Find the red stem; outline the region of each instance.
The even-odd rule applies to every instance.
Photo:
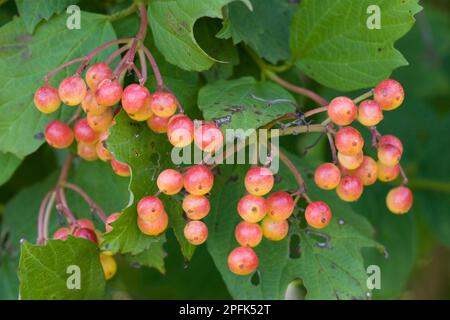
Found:
[[[160,72],[157,64],[153,56],[149,50],[149,49],[144,46],[143,45],[142,49],[147,57],[148,61],[149,59],[150,65],[151,67],[155,76],[156,81],[157,85],[157,90],[161,90],[166,89],[166,87],[164,83]]]
[[[117,56],[121,55],[123,53],[128,50],[129,50],[130,46],[128,45],[126,45],[121,47],[112,53],[105,62],[107,64],[111,64]]]
[[[103,222],[105,222],[107,218],[107,217],[104,211],[91,199],[87,193],[78,186],[74,184],[66,182],[62,186],[65,187],[74,191],[80,195],[91,208],[99,217]]]
[[[143,85],[145,82],[145,78],[144,80],[143,76],[134,63],[132,63],[131,66],[133,70],[136,74],[136,75],[138,78],[140,85]]]
[[[139,59],[141,67],[143,80],[144,84],[146,82],[148,77],[147,70],[147,65],[144,52],[143,52],[142,49],[138,50]]]
[[[54,190],[51,190],[46,194],[41,203],[39,211],[38,220],[38,231],[37,244],[40,245],[44,243],[45,242],[44,231],[44,217],[48,202]]]

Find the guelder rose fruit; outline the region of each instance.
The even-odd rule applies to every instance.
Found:
[[[58,91],[51,85],[47,84],[37,89],[34,96],[34,104],[38,110],[44,113],[51,113],[59,109],[60,105],[61,105],[61,101],[58,95]]]
[[[100,82],[106,79],[110,79],[113,77],[113,73],[109,66],[105,63],[104,62],[100,62],[93,65],[86,71],[86,75],[85,76],[86,82],[90,89],[95,91],[95,90]]]
[[[90,127],[86,118],[80,118],[73,127],[75,138],[78,142],[82,142],[88,144],[93,144],[97,142],[99,138],[99,134]]]
[[[181,173],[173,169],[167,169],[162,171],[159,175],[157,179],[157,185],[160,191],[165,194],[169,195],[173,195],[179,192],[183,187],[183,177]]]
[[[188,242],[194,245],[199,245],[205,242],[207,238],[208,234],[208,230],[206,225],[204,222],[200,221],[191,221],[186,224],[186,225],[184,229],[184,235]]]
[[[402,103],[404,99],[404,92],[403,88],[400,83],[396,81],[391,79],[386,79],[388,80],[384,80],[377,85],[374,90],[374,99],[380,106],[384,110],[393,110],[399,107]]]
[[[68,236],[70,233],[70,229],[65,227],[63,227],[58,229],[57,229],[55,233],[53,235],[53,239],[56,240],[66,240]]]
[[[150,106],[154,114],[161,117],[169,117],[176,113],[177,105],[177,101],[174,95],[168,92],[155,92],[152,97]]]
[[[122,106],[127,113],[133,114],[143,110],[147,105],[149,106],[151,101],[151,97],[150,93],[147,88],[142,85],[136,84],[129,84],[124,90],[122,96]]]
[[[52,120],[46,127],[44,134],[46,140],[48,144],[55,148],[66,148],[71,145],[74,139],[74,135],[72,129],[66,124],[58,120]]]
[[[229,254],[227,263],[230,271],[238,275],[247,275],[253,273],[257,269],[259,262],[258,258],[255,252],[251,248],[247,247],[237,247]]]
[[[170,118],[156,116],[155,114],[148,119],[147,120],[147,125],[150,129],[156,133],[166,133],[167,131],[168,123],[170,119]]]
[[[212,153],[218,150],[222,147],[224,141],[224,137],[222,132],[215,123],[208,122],[200,125],[194,130],[194,142],[199,149],[203,151]]]
[[[340,181],[341,177],[341,173],[339,169],[335,164],[331,163],[322,163],[315,171],[314,180],[318,187],[325,190],[331,190],[337,187]]]
[[[251,223],[243,221],[236,226],[235,231],[235,237],[238,243],[242,246],[256,247],[262,240],[263,235],[261,227],[256,223]]]
[[[352,174],[360,179],[364,186],[368,186],[373,184],[377,181],[378,175],[378,168],[377,163],[375,160],[368,156],[364,156],[361,164],[357,169],[356,168]]]
[[[398,164],[393,166],[387,166],[382,163],[379,161],[377,162],[378,172],[378,178],[380,181],[387,182],[395,180],[399,175],[400,171],[400,167]]]
[[[102,267],[105,279],[106,280],[113,278],[116,273],[117,269],[117,264],[113,256],[109,255],[111,254],[100,253],[100,260]]]
[[[393,213],[398,214],[402,214],[406,213],[411,209],[413,202],[413,195],[410,189],[403,186],[401,186],[390,190],[386,198],[386,204],[389,210]]]
[[[77,154],[83,159],[87,161],[94,161],[98,159],[98,157],[95,144],[89,144],[82,142],[78,142],[77,147]]]
[[[154,196],[146,196],[139,201],[137,205],[137,212],[139,217],[144,220],[149,221],[155,221],[161,218],[161,216],[165,213],[164,206],[161,200]]]
[[[335,139],[335,143],[337,150],[346,155],[355,155],[361,152],[363,148],[364,144],[364,140],[362,136],[359,131],[352,127],[342,127],[336,134]]]
[[[109,107],[99,105],[96,100],[94,94],[91,90],[88,90],[88,91],[81,104],[82,109],[88,114],[92,116],[95,116],[100,115],[106,112]]]
[[[106,232],[108,232],[112,231],[113,227],[112,228],[111,224],[119,219],[121,214],[120,212],[115,212],[117,213],[112,213],[112,214],[108,216],[105,222],[105,228]]]
[[[58,93],[61,100],[64,103],[69,106],[75,106],[80,104],[83,100],[87,92],[87,88],[85,82],[79,75],[75,75],[64,79],[60,84],[58,88]]]
[[[351,170],[357,169],[362,163],[364,158],[363,153],[364,152],[360,152],[354,155],[347,155],[340,152],[337,153],[338,160],[340,165],[346,169]]]
[[[289,218],[293,212],[294,208],[294,201],[289,193],[283,191],[275,192],[270,194],[266,201],[268,210],[268,216],[273,220],[278,221],[285,220]]]
[[[262,196],[270,192],[273,187],[274,183],[274,178],[273,174],[269,168],[259,166],[255,166],[250,169],[246,174],[244,184],[245,182],[245,187],[248,192],[253,195]]]
[[[95,98],[98,104],[102,106],[109,107],[114,105],[118,103],[121,99],[123,90],[120,84],[116,81],[112,81],[109,79],[105,79],[99,83],[97,88],[95,92]]]
[[[338,125],[342,126],[347,125],[351,123],[356,119],[357,115],[357,107],[353,100],[349,98],[345,97],[335,97],[330,103],[327,108],[328,114],[332,122]]]
[[[328,205],[324,202],[320,201],[312,202],[306,207],[305,214],[305,218],[308,224],[309,225],[317,229],[325,228],[329,223],[331,219],[332,215],[331,211]]]
[[[158,219],[151,221],[142,219],[139,215],[137,221],[138,227],[141,231],[143,233],[150,236],[156,236],[164,232],[166,229],[168,225],[168,217],[167,213],[163,212]]]
[[[208,193],[212,189],[214,181],[214,176],[210,169],[203,165],[197,165],[188,169],[185,173],[183,178],[183,182],[185,190],[191,194],[198,195],[204,195]]]
[[[382,121],[384,117],[382,112],[382,108],[375,101],[371,100],[366,100],[362,102],[361,102],[358,109],[358,121],[362,124],[366,126],[375,126]]]
[[[239,201],[237,206],[237,210],[242,219],[248,222],[253,223],[261,221],[265,217],[267,213],[267,205],[266,200],[262,197],[249,194],[242,197]]]
[[[343,201],[352,202],[357,201],[363,193],[363,185],[361,181],[358,177],[348,175],[343,177],[340,182],[336,190],[337,194]]]
[[[119,161],[114,158],[112,158],[111,161],[111,166],[113,170],[117,175],[125,177],[129,177],[131,175],[131,171],[129,166],[125,163]]]
[[[268,216],[263,219],[261,226],[263,233],[264,237],[272,241],[279,241],[283,239],[287,236],[289,229],[289,225],[287,220],[275,221],[273,220]]]
[[[192,220],[198,220],[202,219],[207,216],[210,210],[210,203],[207,197],[200,195],[194,195],[190,194],[185,196],[182,203],[182,207],[188,218]]]
[[[180,148],[187,146],[192,143],[194,136],[194,123],[190,118],[185,115],[180,114],[171,117],[168,123],[167,128],[167,135],[170,143],[174,146]]]

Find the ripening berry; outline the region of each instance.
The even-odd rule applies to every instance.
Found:
[[[177,103],[176,99],[174,95],[168,92],[155,92],[152,97],[151,102],[151,108],[154,114],[161,117],[169,117],[175,114],[177,107]]]
[[[69,147],[72,143],[74,139],[74,135],[72,129],[66,124],[58,120],[53,120],[47,125],[44,133],[46,141],[50,145],[55,148],[65,148]]]
[[[206,152],[212,153],[220,149],[224,142],[224,136],[222,132],[216,124],[212,122],[207,122],[202,124],[194,130],[194,142],[199,149]]]
[[[388,208],[392,213],[399,214],[403,214],[408,212],[411,208],[413,204],[413,195],[410,189],[404,186],[400,186],[392,189],[388,192],[386,199],[386,204]]]
[[[380,162],[387,166],[394,166],[398,164],[400,162],[402,154],[400,150],[396,147],[390,144],[384,144],[378,146],[377,155]]]
[[[99,83],[106,79],[110,79],[113,77],[113,73],[109,66],[105,63],[104,62],[100,62],[91,66],[86,72],[85,78],[87,84],[91,90],[95,91]]]
[[[151,97],[150,93],[147,88],[142,85],[138,84],[129,84],[124,90],[122,96],[122,106],[127,113],[131,113],[133,114],[138,112],[144,109],[148,105],[150,105]]]
[[[398,176],[400,172],[400,167],[398,164],[393,166],[387,166],[382,163],[379,160],[377,164],[378,170],[378,178],[380,181],[387,182],[395,180]]]
[[[329,207],[325,202],[321,201],[316,201],[308,204],[305,211],[305,218],[308,224],[309,225],[317,229],[321,229],[327,226],[331,219],[332,215],[331,211]]]
[[[81,228],[86,228],[95,231],[95,226],[92,220],[86,218],[82,218],[77,220],[77,226]]]
[[[286,192],[282,191],[271,193],[266,200],[268,212],[268,215],[272,220],[277,221],[285,220],[289,218],[293,212],[294,208],[294,202],[290,194]]]
[[[162,171],[159,175],[157,179],[157,186],[161,192],[167,195],[173,195],[179,192],[183,187],[183,175],[176,170],[172,169],[167,169]]]
[[[77,145],[77,153],[79,157],[87,161],[94,161],[98,159],[98,157],[95,144],[88,144],[81,142],[80,141]]]
[[[101,81],[98,86],[95,92],[95,98],[98,104],[102,106],[109,107],[114,105],[118,103],[122,96],[123,90],[121,86],[118,82],[109,80],[110,79],[106,79]]]
[[[331,163],[322,163],[315,171],[314,178],[315,182],[319,188],[326,190],[331,190],[337,187],[341,178],[341,174],[339,168],[335,164]]]
[[[56,240],[66,240],[69,234],[71,233],[69,228],[63,227],[58,229],[57,229],[55,233],[53,235],[53,239]]]
[[[105,147],[104,142],[105,141],[99,141],[98,143],[97,141],[96,147],[95,145],[97,155],[99,159],[106,162],[112,159],[112,155],[110,151]]]
[[[161,200],[154,196],[146,196],[139,201],[137,205],[137,212],[139,217],[144,220],[149,221],[155,221],[159,219],[165,213],[164,206]]]
[[[108,216],[105,222],[105,228],[106,232],[108,232],[112,231],[113,227],[110,225],[114,222],[118,220],[121,215],[120,211],[115,213],[113,213]]]
[[[239,201],[237,207],[238,212],[242,219],[246,221],[251,223],[255,223],[261,221],[266,215],[268,210],[266,200],[261,196],[257,196],[249,194],[242,197]]]
[[[117,264],[113,256],[112,256],[108,254],[100,253],[100,260],[102,267],[105,279],[106,280],[113,278],[116,273],[117,269]]]
[[[127,113],[130,118],[136,121],[145,121],[152,117],[153,113],[150,107],[149,108],[149,104],[147,104],[140,110],[134,113]]]
[[[404,99],[404,92],[403,88],[400,83],[396,81],[391,79],[381,81],[375,88],[374,91],[374,99],[380,106],[384,110],[393,110],[400,106]]]
[[[106,112],[109,107],[99,105],[96,100],[94,94],[91,90],[88,90],[81,104],[82,109],[88,114],[92,116],[99,115],[100,115]]]
[[[263,219],[261,223],[261,227],[263,232],[263,236],[268,239],[272,241],[279,241],[283,239],[287,236],[289,229],[289,225],[287,220],[275,221],[273,220],[268,216]]]
[[[368,186],[373,184],[377,181],[378,175],[378,168],[377,163],[375,160],[368,156],[364,156],[361,165],[356,169],[352,172],[352,174],[360,179],[364,186]]]
[[[346,155],[355,155],[361,152],[363,148],[364,144],[364,140],[362,136],[358,130],[352,127],[343,127],[336,133],[335,140],[335,144],[338,151]]]
[[[112,126],[113,122],[113,109],[109,108],[102,114],[96,115],[88,114],[87,116],[87,120],[89,125],[94,131],[98,132],[102,132],[106,131]]]
[[[378,144],[378,146],[384,145],[389,144],[387,145],[392,145],[397,148],[399,149],[401,154],[403,153],[403,145],[400,139],[392,135],[387,134],[380,137]]]
[[[75,138],[78,142],[82,142],[86,144],[93,144],[97,142],[99,138],[99,134],[90,127],[86,118],[80,118],[75,124],[73,129],[74,131]]]
[[[111,166],[114,172],[118,175],[124,177],[128,177],[131,175],[131,171],[129,166],[125,163],[119,161],[114,158],[112,158],[111,161]]]
[[[204,195],[208,193],[212,189],[214,181],[214,176],[210,169],[203,165],[195,165],[197,166],[190,167],[185,173],[183,178],[183,182],[185,190],[191,194],[198,195]]]
[[[257,256],[253,249],[249,247],[237,247],[229,254],[227,262],[229,268],[232,273],[239,275],[248,275],[254,272],[258,267],[259,261]]]
[[[57,89],[52,86],[48,84],[37,89],[34,96],[34,103],[37,109],[42,112],[47,114],[55,111],[59,109],[61,102],[60,98],[59,98]]]
[[[274,183],[274,178],[273,174],[269,168],[259,166],[255,166],[248,170],[246,174],[244,183],[246,189],[250,194],[260,196],[266,195],[268,193],[272,190]]]
[[[170,119],[167,126],[167,134],[169,141],[173,146],[181,148],[187,146],[192,143],[194,135],[194,123],[190,118],[185,115],[180,114],[172,117]]]
[[[159,218],[153,221],[150,221],[142,219],[138,216],[137,222],[138,226],[142,233],[143,233],[150,236],[155,236],[159,235],[164,232],[167,228],[168,224],[168,217],[167,213],[163,212]]]
[[[375,101],[371,100],[366,100],[362,102],[361,102],[358,109],[358,121],[362,124],[366,126],[375,126],[382,121],[384,117],[382,111],[381,107]]]
[[[75,106],[80,104],[83,100],[87,92],[87,88],[85,82],[79,75],[76,75],[63,79],[58,88],[58,93],[60,98],[62,102],[69,106]]]
[[[170,118],[155,116],[157,115],[154,115],[147,119],[147,123],[148,127],[156,133],[166,133],[167,131],[168,123],[170,119]]]
[[[256,223],[251,223],[243,221],[236,226],[235,231],[235,237],[237,241],[241,246],[256,247],[262,240],[263,235],[261,227]]]
[[[363,185],[361,181],[358,177],[348,175],[343,177],[340,182],[340,183],[336,189],[337,194],[342,201],[352,202],[357,201],[363,193]]]
[[[332,122],[338,125],[342,126],[351,124],[355,120],[357,116],[357,107],[353,100],[349,98],[345,97],[337,97],[332,100],[328,106],[327,111],[328,111],[328,115]]]
[[[188,242],[194,245],[199,245],[205,242],[207,238],[208,234],[208,229],[205,223],[201,221],[189,221],[185,226],[184,231],[184,235]]]
[[[75,228],[75,229],[73,232],[73,236],[78,238],[82,238],[88,240],[89,240],[95,243],[98,243],[98,239],[96,234],[95,231],[92,230],[87,228],[81,228],[83,227],[79,228]]]
[[[190,195],[185,196],[183,200],[182,207],[188,218],[192,220],[198,220],[202,219],[207,216],[210,210],[210,203],[208,198],[204,196],[196,195],[188,194]]]
[[[338,152],[337,155],[339,163],[342,167],[349,170],[353,170],[358,168],[362,163],[364,158],[363,153],[364,152],[360,152],[355,155],[347,155],[340,152]]]

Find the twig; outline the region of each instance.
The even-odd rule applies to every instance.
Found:
[[[62,185],[62,186],[72,190],[79,194],[91,208],[99,217],[103,222],[105,222],[107,218],[107,217],[104,211],[91,199],[87,193],[78,186],[74,184],[66,182],[65,181]]]

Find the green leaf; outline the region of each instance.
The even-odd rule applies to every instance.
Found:
[[[149,22],[157,48],[163,54],[167,61],[185,70],[200,71],[206,70],[210,68],[216,60],[208,55],[198,44],[194,36],[193,29],[195,23],[200,17],[222,18],[222,7],[235,0],[198,0],[196,1],[184,0],[175,1],[161,0],[150,1],[148,15]],[[251,5],[248,0],[240,0],[246,3],[250,9]]]
[[[293,1],[283,0],[267,0],[263,1],[251,0],[253,11],[251,11],[240,2],[234,2],[228,5],[228,14],[223,27],[218,36],[222,38],[232,38],[234,45],[242,41],[251,47],[260,56],[272,63],[276,63],[282,60],[287,60],[290,56],[289,44],[287,35],[291,24],[293,13],[297,5]]]
[[[20,158],[34,152],[44,141],[34,138],[36,134],[42,132],[46,123],[56,118],[67,118],[76,109],[63,106],[61,110],[49,116],[40,113],[35,107],[33,101],[34,91],[43,84],[43,76],[63,63],[86,54],[102,43],[115,38],[114,32],[106,16],[82,12],[81,30],[69,30],[66,26],[66,15],[60,15],[51,19],[37,28],[34,35],[27,35],[23,19],[16,19],[0,28],[0,111],[3,115],[0,120],[0,151],[13,153]],[[57,74],[51,82],[55,87],[62,78],[67,76],[75,70],[75,65]],[[112,51],[106,49],[100,56],[105,57]]]
[[[348,0],[325,0],[321,1],[303,0],[300,5],[291,26],[290,45],[297,65],[305,74],[326,86],[343,91],[347,91],[375,86],[380,80],[388,78],[393,69],[408,64],[401,53],[394,48],[394,42],[410,30],[415,21],[414,15],[421,10],[417,0],[362,0],[358,1]],[[380,8],[381,22],[381,29],[368,29],[367,22],[374,13],[366,13],[370,5],[376,5]]]
[[[157,269],[160,273],[165,274],[165,270],[164,259],[167,255],[163,247],[165,241],[165,237],[160,237],[151,244],[149,248],[142,252],[136,255],[126,255],[126,259],[134,266],[144,266]]]
[[[0,152],[0,169],[1,167],[0,176],[0,185],[1,185],[8,181],[22,161],[23,160],[14,155],[10,153],[4,153]]]
[[[16,271],[17,264],[17,260],[11,257],[7,256],[0,256],[0,300],[16,300],[18,297],[18,285],[19,287],[17,276],[17,269]]]
[[[253,77],[242,77],[244,78],[226,81],[218,81],[205,86],[199,91],[198,104],[200,109],[203,113],[205,119],[210,120],[230,116],[232,120],[221,127],[227,129],[252,129],[260,127],[281,116],[287,113],[295,111],[295,107],[287,103],[282,103],[270,106],[267,102],[258,100],[258,98],[269,99],[287,99],[291,101],[296,101],[289,93],[274,83],[268,82],[257,82]]]
[[[59,299],[98,299],[103,298],[104,293],[105,281],[97,247],[90,241],[69,236],[66,241],[56,240],[48,241],[45,246],[34,245],[27,242],[23,243],[21,249],[21,256],[19,266],[20,294],[22,299],[43,299],[48,300]],[[69,267],[76,266],[79,268],[80,284],[80,289],[71,288],[68,284],[72,284],[71,277],[76,277],[78,273]]]
[[[27,0],[15,0],[20,15],[23,19],[26,26],[26,30],[31,34],[34,30],[37,24],[43,19],[48,20],[53,14],[62,12],[70,5],[78,4],[78,0],[35,0],[31,1]]]

